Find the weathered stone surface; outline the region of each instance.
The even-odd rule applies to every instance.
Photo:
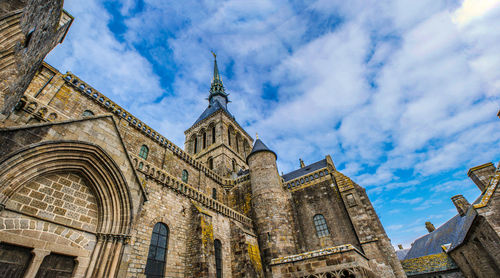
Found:
[[[12,77],[20,76],[23,81],[12,86],[24,93],[15,109],[9,99],[10,113],[0,119],[0,205],[6,208],[0,212],[0,241],[23,246],[41,246],[43,251],[74,256],[78,261],[75,277],[145,277],[155,224],[163,223],[168,229],[163,269],[166,277],[217,277],[214,241],[221,241],[222,277],[297,277],[311,274],[326,275],[349,275],[354,273],[363,277],[405,277],[404,273],[364,189],[336,170],[328,155],[326,166],[284,183],[278,172],[273,152],[250,153],[253,140],[228,112],[220,110],[186,130],[185,151],[70,72],[63,74],[45,63],[32,78],[28,70],[11,72]],[[313,218],[323,214],[328,233],[319,235]],[[40,53],[31,53],[31,59],[39,59],[44,48],[39,46]],[[52,17],[47,16],[39,23],[48,24]],[[37,45],[46,37],[36,37]],[[38,8],[47,9],[50,1]],[[32,80],[27,89],[24,83]]]
[[[59,0],[15,0],[11,1],[3,1],[0,5],[0,99],[0,119],[8,115],[19,100],[40,67],[44,58],[64,37],[72,21],[71,15],[63,13],[62,7],[63,1]]]

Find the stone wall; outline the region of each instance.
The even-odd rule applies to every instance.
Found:
[[[137,123],[137,119],[128,120],[129,115],[127,112],[127,117],[123,117],[124,109],[116,105],[96,91],[87,84],[69,74],[69,79],[47,64],[44,65],[29,86],[24,97],[23,107],[4,120],[4,125],[22,125],[57,120],[82,118],[84,111],[90,111],[95,115],[100,115],[112,112],[117,122],[124,143],[129,154],[137,157],[142,145],[146,145],[149,150],[147,161],[153,164],[155,168],[164,170],[180,179],[184,169],[188,172],[188,183],[208,195],[212,195],[212,189],[216,189],[219,201],[226,202],[227,198],[223,186],[225,182],[204,166],[194,160],[176,147],[168,148],[166,137],[162,139],[165,144],[155,138],[160,135],[149,128],[145,129],[146,125],[141,123]],[[88,90],[93,92],[87,95]],[[172,146],[174,144],[167,142]]]
[[[380,266],[380,271],[387,272],[393,272],[394,277],[405,277],[406,275],[396,255],[393,247],[364,189],[355,183],[349,178],[337,171],[332,172],[334,177],[335,183],[339,190],[346,208],[348,214],[355,230],[363,252],[365,253],[367,257],[373,260],[373,266]]]
[[[59,174],[40,176],[33,180],[16,192],[6,204],[6,208],[53,222],[96,233],[97,229],[98,220],[97,217],[97,205],[96,200],[91,188],[86,185],[86,181],[78,174]]]
[[[307,187],[292,191],[291,195],[292,197],[293,209],[298,229],[298,239],[301,252],[311,251],[324,248],[328,246],[335,246],[345,244],[351,244],[360,249],[359,241],[357,239],[356,234],[343,205],[342,200],[338,191],[329,175],[327,179],[311,185]],[[313,219],[316,214],[322,214],[325,218],[329,232],[329,236],[318,237]]]
[[[44,58],[63,38],[71,24],[72,20],[65,22],[61,25],[62,7],[64,1],[58,0],[30,0],[24,1],[14,0],[7,4],[2,3],[0,10],[4,12],[0,16],[0,49],[2,49],[0,56],[0,119],[8,115],[25,91],[36,72],[40,67]]]
[[[462,245],[450,251],[449,254],[459,267],[466,277],[495,277],[500,271],[500,239],[497,232],[491,227],[484,217],[480,216],[477,216],[472,227],[469,231],[467,237]]]

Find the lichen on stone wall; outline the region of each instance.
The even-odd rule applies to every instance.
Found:
[[[261,261],[260,252],[259,248],[257,244],[254,244],[248,243],[248,254],[253,265],[257,273],[262,273],[262,266]]]
[[[202,242],[204,246],[207,246],[207,244],[212,244],[214,240],[213,231],[213,225],[207,221],[206,220],[204,216],[202,216],[200,220],[201,229],[202,235]]]
[[[251,207],[251,201],[252,197],[251,193],[247,193],[246,195],[245,193],[245,201],[243,207],[243,212],[246,216],[247,215],[250,213]]]

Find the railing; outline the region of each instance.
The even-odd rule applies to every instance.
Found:
[[[231,180],[223,179],[214,172],[199,162],[186,152],[153,129],[118,105],[95,89],[86,83],[82,81],[71,72],[67,72],[63,77],[66,82],[77,89],[79,91],[98,104],[111,112],[127,121],[132,126],[138,130],[144,135],[152,139],[161,146],[171,150],[178,157],[199,170],[205,173],[205,175],[221,185],[226,185],[231,184]]]
[[[326,167],[321,169],[320,169],[302,176],[296,178],[283,183],[283,187],[293,190],[294,189],[305,187],[318,179],[320,179],[328,176],[329,172]]]
[[[252,220],[244,215],[239,213],[218,201],[205,194],[166,172],[164,170],[155,168],[152,164],[135,155],[130,155],[136,170],[155,180],[156,182],[173,190],[178,193],[198,202],[203,205],[215,211],[251,227],[252,223]]]

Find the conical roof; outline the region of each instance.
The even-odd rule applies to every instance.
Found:
[[[258,138],[255,142],[251,152],[250,153],[247,157],[247,163],[250,156],[256,153],[265,151],[273,153],[277,159],[277,156],[275,152],[271,150],[259,139]]]

